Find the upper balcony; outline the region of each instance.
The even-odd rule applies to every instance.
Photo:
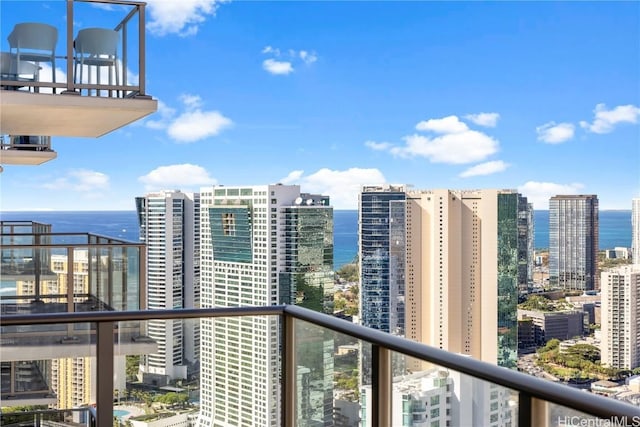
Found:
[[[47,2],[53,16],[65,16],[65,25],[59,28],[49,22],[34,23],[31,17],[5,13],[2,16],[2,53],[0,57],[0,135],[13,135],[84,137],[99,137],[149,115],[157,110],[157,103],[145,91],[145,3],[125,0],[67,0],[63,2]],[[110,13],[99,12],[109,7]],[[117,14],[117,18],[109,22]]]

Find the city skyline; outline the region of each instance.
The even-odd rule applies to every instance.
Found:
[[[433,2],[385,3],[231,2],[231,3],[148,2],[147,68],[147,92],[161,102],[159,112],[142,121],[102,137],[97,144],[84,144],[83,139],[53,138],[58,158],[37,168],[6,165],[0,177],[0,210],[134,210],[133,197],[152,191],[177,188],[193,192],[203,185],[240,185],[261,182],[301,184],[308,191],[329,195],[335,209],[356,209],[360,185],[409,184],[416,188],[476,188],[515,189],[528,198],[537,210],[546,210],[549,198],[557,194],[598,194],[602,209],[630,209],[632,198],[640,196],[638,179],[629,179],[638,169],[638,121],[640,114],[640,47],[632,41],[640,38],[640,24],[635,3],[447,3]],[[63,29],[64,3],[2,2],[2,50],[8,50],[6,37],[15,23],[25,21],[47,22]],[[86,7],[85,14],[109,27],[115,11]],[[43,64],[42,81],[52,71]],[[90,20],[78,17],[78,27]]]

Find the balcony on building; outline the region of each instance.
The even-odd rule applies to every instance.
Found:
[[[144,245],[87,233],[53,233],[50,225],[27,221],[0,221],[0,284],[0,319],[18,315],[25,315],[143,310],[146,306],[145,283],[146,266]],[[85,322],[73,324],[7,326],[0,326],[1,366],[2,385],[0,399],[3,405],[38,405],[55,403],[55,396],[46,374],[49,361],[54,359],[96,356],[97,327],[95,323]],[[144,324],[138,321],[120,322],[113,332],[111,342],[114,347],[114,355],[136,355],[157,352],[157,344],[146,335]]]
[[[145,90],[145,3],[121,0],[67,0],[63,2],[48,2],[51,16],[66,18],[34,23],[30,17],[2,14],[0,97],[0,135],[39,137],[100,137],[157,111],[157,102]],[[14,161],[23,154],[25,164],[33,164],[43,158],[44,150],[37,155],[10,144],[2,147],[2,162]],[[106,22],[110,22],[108,28],[94,28]],[[100,13],[101,24],[94,23]],[[65,24],[56,27],[57,21]],[[25,46],[37,47],[28,50]],[[19,154],[7,154],[14,151]]]
[[[14,135],[12,136],[0,136],[0,164],[23,165],[38,165],[56,158],[57,154],[51,147],[51,137],[47,136],[36,136]]]
[[[81,407],[61,408],[49,403],[48,408],[29,408],[19,411],[10,410],[17,402],[2,393],[2,425],[41,426],[112,426],[122,390],[115,392],[112,360],[118,344],[110,336],[123,322],[179,319],[200,320],[213,318],[225,322],[232,318],[277,318],[279,326],[278,367],[271,375],[276,382],[278,412],[272,424],[285,427],[318,425],[357,426],[361,419],[372,426],[431,425],[482,425],[536,427],[567,425],[625,425],[640,417],[640,408],[628,403],[590,393],[428,346],[297,306],[279,306],[165,310],[19,314],[3,316],[3,327],[41,328],[41,331],[88,321],[98,325],[98,334],[108,337],[91,343],[98,358],[95,387],[97,400]],[[372,356],[363,366],[372,373],[370,383],[362,388],[337,381],[328,381],[332,388],[329,392],[318,384],[328,384],[315,374],[329,367],[336,372],[341,363],[335,346],[330,346],[330,354],[326,353],[328,339],[336,342],[354,342],[355,348],[367,348]],[[12,371],[22,379],[30,378],[39,367],[16,365]],[[241,360],[246,357],[241,346],[222,349],[228,359]],[[410,361],[415,368],[421,360],[422,368],[394,376],[398,363],[408,366]],[[154,419],[172,419],[168,412],[156,411]],[[127,409],[137,406],[143,414],[141,401],[124,402]],[[220,411],[231,412],[238,409],[211,402]],[[54,395],[40,382],[42,399]],[[193,406],[187,416],[198,417],[198,406]],[[230,400],[241,391],[229,389]],[[236,369],[239,376],[244,371],[239,367],[223,369]],[[8,376],[3,369],[3,387]],[[244,416],[250,418],[253,414],[244,410]],[[139,420],[152,419],[148,413]]]

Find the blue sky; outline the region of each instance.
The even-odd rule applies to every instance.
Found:
[[[410,184],[417,189],[516,188],[534,202],[535,209],[547,209],[549,197],[556,194],[598,194],[601,209],[630,209],[631,199],[640,195],[640,2],[277,2],[149,1],[147,33],[147,92],[161,102],[157,114],[97,139],[53,138],[58,158],[40,166],[5,166],[0,178],[2,210],[134,210],[134,197],[156,189],[196,190],[209,184],[246,185],[282,182],[300,184],[303,191],[328,193],[337,209],[356,209],[359,185],[385,183]],[[4,1],[0,2],[2,50],[9,50],[6,38],[15,23],[23,21],[47,22],[64,30],[64,2]],[[76,26],[113,27],[124,15],[120,7],[100,8],[86,6],[76,17]]]

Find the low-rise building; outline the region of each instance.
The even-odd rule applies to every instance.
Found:
[[[518,320],[532,319],[534,339],[536,345],[543,345],[551,339],[567,340],[578,336],[582,336],[584,332],[585,313],[577,310],[571,311],[565,311],[549,312],[533,310],[526,310],[518,309]]]

